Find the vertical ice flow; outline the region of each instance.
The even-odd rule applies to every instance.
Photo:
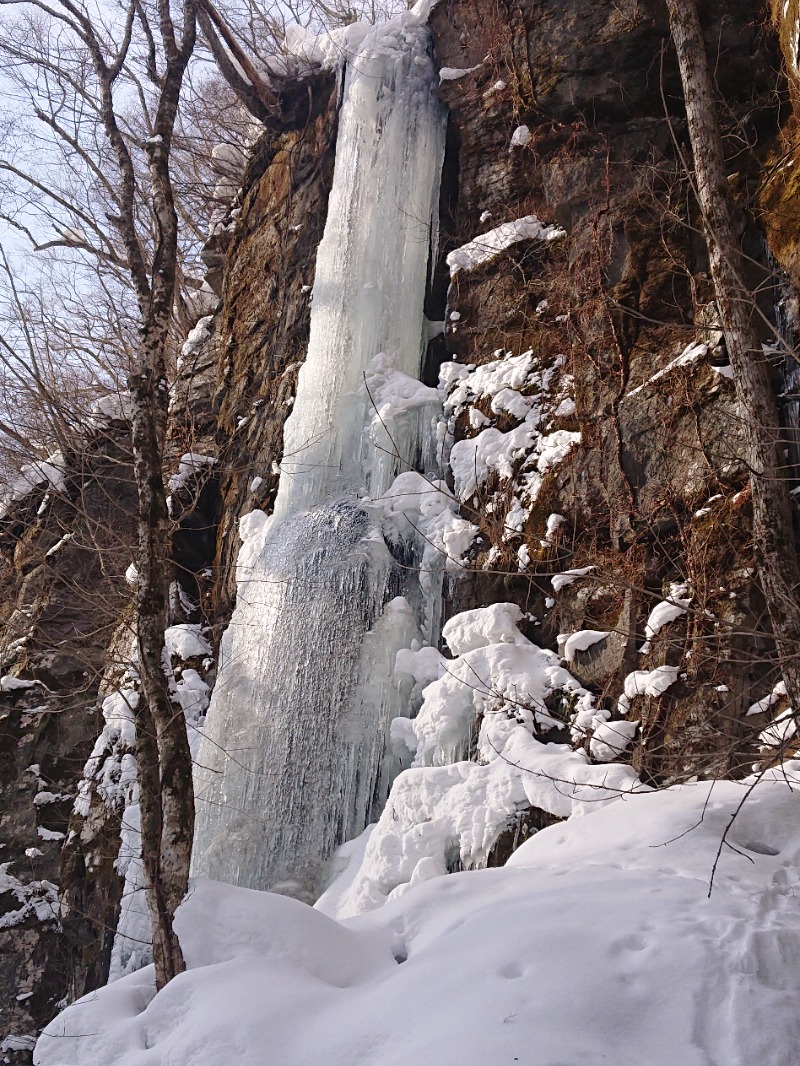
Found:
[[[364,379],[377,360],[415,378],[419,374],[424,332],[423,302],[444,145],[444,117],[437,100],[427,27],[412,12],[373,30],[347,64],[327,222],[317,256],[308,355],[300,373],[296,400],[284,432],[284,455],[274,516],[243,545],[236,609],[222,643],[220,667],[197,771],[198,824],[195,851],[196,874],[256,888],[279,887],[309,899],[320,889],[322,864],[337,844],[361,831],[388,787],[389,766],[383,755],[389,720],[402,710],[402,695],[391,676],[395,650],[418,635],[410,609],[401,598],[404,579],[362,497],[382,495],[400,466],[377,448],[366,429],[375,418]],[[419,410],[392,426],[392,435],[405,460],[418,449]]]
[[[295,406],[285,426],[282,474],[274,513],[278,521],[327,500],[333,492],[367,488],[374,498],[389,486],[370,484],[370,456],[361,472],[358,462],[370,400],[364,388],[364,376],[378,353],[384,352],[395,368],[415,378],[419,373],[424,321],[423,311],[432,219],[435,213],[443,149],[443,118],[434,93],[433,67],[427,51],[428,32],[409,15],[374,30],[348,64],[327,222],[317,255],[308,355],[300,372]]]

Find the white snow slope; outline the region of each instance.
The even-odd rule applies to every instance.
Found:
[[[433,878],[381,909],[342,923],[290,898],[200,881],[179,913],[177,925],[190,968],[156,996],[150,967],[82,999],[52,1022],[36,1047],[37,1066],[455,1066],[602,1066],[791,1066],[798,1061],[800,1026],[797,993],[800,970],[800,904],[796,893],[800,860],[800,764],[795,761],[759,784],[740,811],[723,850],[710,899],[709,878],[722,833],[747,787],[740,783],[693,784],[624,798],[539,833],[520,848],[506,867]]]

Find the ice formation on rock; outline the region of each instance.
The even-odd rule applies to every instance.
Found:
[[[455,659],[445,659],[430,648],[398,655],[398,669],[410,673],[422,688],[422,706],[414,721],[397,719],[391,734],[413,754],[413,765],[395,779],[386,807],[363,847],[352,846],[340,858],[349,860],[349,867],[316,905],[333,917],[348,918],[393,900],[421,882],[457,869],[475,869],[485,865],[497,840],[518,814],[532,805],[560,819],[591,812],[621,796],[646,790],[630,765],[607,765],[624,751],[639,723],[606,723],[596,710],[595,699],[561,664],[556,653],[536,646],[518,629],[524,614],[514,603],[497,603],[458,614],[445,623],[442,634]],[[568,720],[596,716],[593,728],[602,730],[591,762],[586,753],[556,739]]]
[[[386,495],[400,470],[417,465],[436,440],[426,429],[439,397],[417,381],[427,329],[423,308],[444,143],[444,127],[424,20],[411,12],[369,32],[348,61],[339,124],[334,177],[325,231],[317,256],[308,354],[299,376],[296,401],[284,431],[284,455],[274,515],[269,519],[257,512],[243,520],[237,607],[222,643],[219,677],[212,701],[197,774],[198,825],[194,872],[248,887],[279,887],[307,898],[318,891],[323,863],[336,844],[358,834],[378,810],[400,760],[383,756],[390,720],[405,707],[411,683],[393,679],[395,653],[421,637],[409,602],[397,596],[414,577],[396,564],[383,536]],[[454,500],[443,494],[444,506],[434,510],[456,521]]]

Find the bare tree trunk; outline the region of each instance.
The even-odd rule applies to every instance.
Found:
[[[51,22],[53,44],[32,56],[56,109],[38,116],[56,133],[77,178],[92,177],[106,196],[108,230],[69,191],[53,187],[0,158],[0,171],[10,171],[48,202],[43,214],[52,224],[61,214],[77,221],[80,232],[57,230],[57,239],[45,246],[79,249],[128,279],[139,310],[139,334],[130,381],[134,466],[138,497],[137,618],[140,692],[135,714],[145,887],[150,911],[157,987],[161,988],[186,966],[173,926],[174,913],[187,891],[194,823],[194,804],[191,759],[184,715],[175,698],[173,676],[164,645],[170,565],[171,534],[162,469],[169,396],[166,375],[177,287],[179,235],[170,158],[181,90],[196,40],[196,0],[125,1],[109,24],[97,28],[89,11],[76,0],[0,0],[4,5],[30,4]],[[139,134],[120,106],[137,108]],[[19,59],[19,48],[12,40],[9,54]],[[66,107],[67,128],[62,127],[61,106]],[[147,166],[146,181],[141,174],[142,152]],[[54,76],[58,89],[54,91],[46,78]],[[9,354],[0,346],[0,361]],[[212,10],[214,25],[222,18]]]
[[[666,0],[683,86],[689,133],[693,152],[696,184],[719,313],[743,418],[753,506],[753,533],[760,575],[787,692],[795,713],[800,713],[800,579],[790,498],[787,490],[779,421],[767,363],[754,325],[755,301],[744,280],[742,255],[734,224],[722,142],[703,35],[695,0]]]
[[[162,470],[163,431],[167,391],[163,371],[163,346],[166,342],[168,319],[160,331],[143,337],[142,368],[130,381],[133,400],[132,434],[139,505],[138,532],[137,630],[141,695],[136,711],[136,724],[142,847],[148,903],[151,914],[156,985],[161,988],[186,966],[172,923],[174,913],[187,891],[194,823],[191,759],[183,711],[170,700],[168,677],[171,673],[164,645],[164,634],[167,623],[167,595],[170,535]]]
[[[166,5],[162,10],[161,32],[167,61],[154,124],[155,134],[147,143],[153,213],[159,230],[151,271],[152,282],[148,299],[142,302],[141,356],[129,386],[133,400],[132,435],[138,499],[138,534],[137,626],[141,693],[136,719],[143,861],[153,932],[153,953],[158,989],[185,969],[185,961],[173,925],[174,913],[187,892],[194,828],[194,800],[191,757],[183,710],[170,699],[172,673],[164,643],[169,573],[170,530],[163,476],[163,453],[169,398],[166,376],[166,354],[176,292],[178,227],[169,163],[169,156],[182,81],[195,41],[195,13],[191,0],[184,0],[184,36],[178,48]]]
[[[133,401],[132,436],[138,502],[137,630],[141,695],[136,710],[136,723],[143,863],[152,930],[156,986],[160,989],[186,966],[173,925],[174,913],[187,892],[194,827],[194,799],[190,750],[183,711],[170,697],[172,674],[164,644],[169,573],[170,532],[163,476],[163,453],[169,396],[166,377],[166,356],[177,285],[178,224],[170,168],[170,151],[183,79],[196,39],[194,0],[183,0],[183,31],[178,42],[167,0],[158,0],[158,26],[165,62],[159,85],[153,135],[146,141],[152,213],[158,233],[148,273],[136,229],[134,176],[129,151],[118,124],[112,93],[114,74],[97,47],[92,52],[101,92],[102,117],[106,135],[115,152],[122,185],[119,226],[142,319],[138,357],[129,385]],[[132,0],[131,9],[145,25],[145,11]]]

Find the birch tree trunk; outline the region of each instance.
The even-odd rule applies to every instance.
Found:
[[[191,759],[183,711],[170,698],[169,680],[171,670],[164,644],[167,615],[170,533],[162,468],[167,389],[164,374],[165,325],[158,329],[152,323],[143,329],[141,365],[129,384],[133,401],[132,434],[138,501],[138,566],[136,623],[139,657],[140,698],[135,711],[142,847],[146,894],[151,918],[156,984],[159,989],[186,967],[181,949],[173,928],[173,914],[187,892],[194,824],[194,807]]]
[[[695,169],[695,180],[719,314],[733,372],[733,377],[743,420],[753,508],[753,533],[761,585],[765,596],[783,676],[794,714],[800,713],[800,569],[795,548],[795,532],[785,474],[780,426],[767,363],[754,324],[755,300],[744,281],[742,250],[735,230],[721,134],[705,46],[695,0],[666,0],[672,35],[678,58]]]
[[[140,697],[135,712],[142,851],[146,893],[151,920],[156,986],[160,989],[186,966],[173,925],[174,913],[187,892],[194,826],[194,799],[190,750],[182,708],[172,699],[172,673],[164,643],[171,537],[163,475],[163,456],[169,396],[165,368],[177,283],[178,225],[170,167],[170,151],[183,79],[196,41],[196,13],[193,0],[183,0],[181,37],[177,35],[168,0],[157,0],[157,32],[164,69],[156,71],[156,33],[138,0],[129,0],[125,39],[115,60],[109,64],[86,16],[74,15],[94,66],[99,89],[102,127],[115,156],[120,182],[118,227],[141,317],[140,341],[129,386],[133,405],[131,423],[138,506],[138,565],[136,622],[139,658]],[[129,48],[132,28],[138,17],[150,46],[149,61],[151,81],[158,86],[156,110],[152,120],[153,134],[145,142],[150,183],[149,204],[157,233],[149,264],[137,228],[136,178],[130,152],[115,109],[113,88]],[[72,12],[72,0],[60,0]]]
[[[166,62],[152,136],[147,143],[153,213],[158,230],[147,300],[139,300],[142,316],[141,341],[137,368],[129,383],[133,403],[132,437],[138,500],[138,540],[137,627],[141,696],[136,711],[142,850],[148,903],[151,917],[156,985],[160,989],[186,966],[173,925],[173,915],[187,892],[194,828],[194,802],[191,756],[182,707],[171,699],[172,672],[163,637],[168,623],[167,600],[171,536],[163,474],[163,456],[169,397],[166,375],[166,356],[176,291],[178,226],[169,162],[169,155],[182,82],[195,42],[195,11],[191,0],[185,0],[183,38],[177,45],[166,2],[162,8],[161,33]]]

